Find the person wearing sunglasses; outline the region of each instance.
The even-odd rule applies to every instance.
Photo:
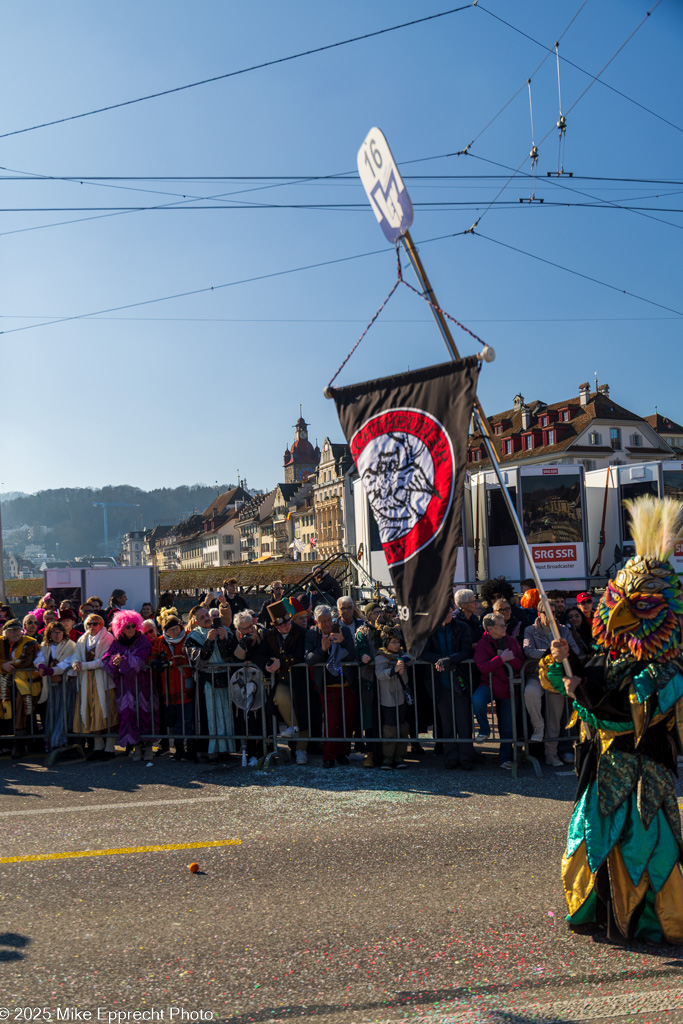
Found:
[[[136,761],[146,760],[150,763],[153,756],[153,736],[158,734],[158,699],[147,663],[152,649],[149,639],[142,632],[143,621],[139,613],[131,610],[119,610],[112,618],[111,628],[115,639],[103,657],[104,668],[113,678],[116,690],[116,701],[119,718],[119,746],[133,745],[134,749],[132,759]]]

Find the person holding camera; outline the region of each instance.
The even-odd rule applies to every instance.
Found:
[[[343,662],[356,662],[356,651],[353,634],[347,625],[334,621],[332,608],[319,603],[314,610],[315,625],[308,630],[306,635],[305,662],[312,667],[323,706],[325,741],[323,745],[323,768],[331,768],[335,765],[347,766],[351,747],[350,738],[353,734],[355,702],[355,689],[351,683],[357,670],[355,666],[345,670]],[[344,741],[339,743],[332,741],[344,736]]]
[[[185,640],[185,652],[195,672],[200,694],[199,709],[200,734],[206,731],[209,735],[208,754],[210,760],[216,760],[219,753],[226,753],[234,749],[234,741],[230,739],[232,719],[228,686],[228,663],[231,659],[235,645],[234,632],[221,624],[220,610],[212,607],[213,617],[203,605],[195,609],[194,619],[195,625]],[[204,760],[203,751],[198,757]]]

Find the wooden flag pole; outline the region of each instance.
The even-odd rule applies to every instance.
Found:
[[[481,432],[490,461],[500,486],[504,502],[510,515],[521,546],[536,584],[554,640],[562,640],[556,620],[550,608],[548,598],[531,554],[530,549],[504,480],[493,441],[493,437],[490,425],[477,395],[474,404],[473,421]],[[406,231],[401,240],[410,262],[426,297],[446,345],[453,359],[459,360],[460,356],[446,319],[441,311],[434,292],[409,231]],[[568,659],[564,659],[563,665],[568,678],[573,675]],[[479,357],[486,360],[486,349]]]

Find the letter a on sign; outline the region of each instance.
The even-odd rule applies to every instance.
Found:
[[[357,162],[361,180],[376,217],[387,239],[393,244],[410,229],[413,219],[413,208],[388,144],[382,132],[377,128],[372,128],[358,151]]]

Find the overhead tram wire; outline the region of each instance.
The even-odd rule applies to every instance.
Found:
[[[61,124],[148,101],[228,79],[348,45],[458,13],[475,6],[476,0],[468,4],[353,37],[256,64],[251,66],[149,94],[75,114],[0,134],[0,138],[6,138]]]
[[[78,320],[95,319],[109,313],[119,312],[172,300],[206,294],[228,288],[347,262],[371,256],[394,252],[390,247],[380,249],[311,264],[268,273],[234,281],[126,304],[76,315],[61,317],[0,331],[0,335],[7,335]],[[621,293],[683,317],[683,312],[584,274],[519,249],[516,251],[607,288]],[[472,232],[468,229],[464,231],[453,232],[418,241],[418,246],[453,238]],[[515,247],[477,232],[477,236],[511,249]]]
[[[80,184],[103,181],[173,181],[206,183],[219,182],[247,182],[252,181],[271,182],[273,186],[295,184],[329,184],[333,185],[348,184],[357,187],[358,177],[356,170],[336,174],[320,175],[283,175],[275,176],[259,175],[239,176],[235,175],[151,176],[44,175],[28,172],[16,175],[0,175],[0,181],[37,181],[76,182]],[[502,174],[451,174],[446,173],[428,175],[402,174],[403,181],[425,182],[452,181],[494,181],[507,177]],[[583,175],[574,173],[573,180],[617,182],[671,186],[683,186],[683,179],[666,179],[601,175]],[[412,161],[403,161],[402,166],[413,162],[430,161],[461,155],[463,151],[435,155]]]
[[[663,304],[601,280],[587,274],[562,265],[548,259],[529,252],[513,245],[480,233],[476,231],[475,236],[483,239],[568,273],[622,294],[677,315],[683,318],[683,312]]]
[[[652,10],[647,12],[625,40],[618,48],[602,68],[598,74],[592,77],[591,81],[586,88],[568,109],[567,114],[571,111],[599,79],[601,75],[639,30],[662,1],[657,0]],[[493,204],[505,190],[511,181],[518,173],[525,161],[523,160],[518,166],[495,196],[493,201],[480,217],[475,221],[469,230],[472,234],[476,228]],[[556,126],[553,126],[541,139],[539,146],[548,138]],[[549,177],[547,180],[560,187],[567,187]],[[640,214],[647,217],[651,215],[648,214]],[[467,155],[472,156],[469,152]]]
[[[367,203],[359,202],[344,203],[270,203],[229,206],[221,203],[186,206],[96,207],[0,207],[0,213],[73,212],[99,211],[122,212],[192,212],[209,210],[227,212],[253,212],[265,210],[293,210],[327,212],[367,212]],[[683,208],[640,207],[626,204],[655,196],[636,197],[631,200],[616,201],[591,196],[587,193],[577,192],[593,202],[580,202],[568,200],[536,200],[536,204],[551,208],[578,208],[626,211],[630,212],[649,211],[675,213],[683,213]],[[469,209],[495,206],[519,209],[519,199],[499,199],[489,203],[488,199],[446,200],[434,200],[412,201],[412,206],[425,212],[435,212],[452,209]],[[668,221],[659,222],[679,226]],[[679,191],[672,194],[678,195]]]
[[[677,131],[683,133],[683,128],[627,94],[606,82],[600,78],[599,84]],[[522,30],[478,3],[477,8],[486,13],[536,45],[548,51],[548,56],[553,52],[553,48],[549,47]],[[581,73],[593,78],[592,73],[583,68],[568,58],[560,55],[559,59]]]
[[[546,183],[564,191],[568,191],[592,200],[599,206],[608,208],[623,209],[665,225],[679,229],[683,226],[662,218],[654,216],[650,213],[631,206],[620,205],[615,201],[593,195],[559,180],[553,174],[545,179]],[[474,154],[467,154],[471,157],[489,164],[502,167],[508,170],[513,170],[502,163]],[[679,212],[677,210],[653,208],[660,212]],[[493,205],[504,189],[501,189],[490,205]],[[517,172],[513,171],[507,183],[517,176]]]
[[[525,82],[519,88],[474,137],[460,153],[455,155],[464,155],[498,118],[504,111],[514,100],[524,88]],[[588,2],[588,0],[584,0],[558,37],[558,42],[562,39]],[[541,61],[531,74],[527,80],[529,83],[545,63],[550,55],[550,51]]]

